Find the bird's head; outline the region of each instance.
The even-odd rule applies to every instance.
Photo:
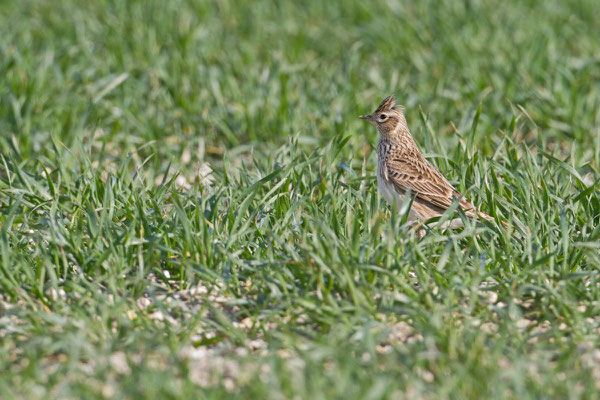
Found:
[[[406,129],[406,121],[402,111],[404,107],[396,104],[395,96],[391,95],[384,99],[372,114],[359,116],[360,118],[369,122],[376,126],[378,132],[382,135],[390,135],[399,130],[397,129]]]

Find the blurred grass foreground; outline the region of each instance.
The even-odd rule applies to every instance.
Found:
[[[0,0],[0,399],[42,398],[471,399],[598,398],[600,389],[600,253],[600,3],[596,0],[558,1],[306,1],[96,0]],[[393,92],[404,106],[413,135],[428,158],[482,210],[523,229],[508,232],[488,224],[469,224],[462,230],[446,231],[433,227],[420,242],[400,215],[392,214],[376,192],[376,132],[356,119]]]

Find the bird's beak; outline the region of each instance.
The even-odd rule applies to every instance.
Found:
[[[364,120],[371,121],[372,119],[372,115],[362,115],[360,116],[359,117],[359,118]]]

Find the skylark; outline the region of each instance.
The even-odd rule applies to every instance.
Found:
[[[402,111],[404,107],[397,105],[394,96],[387,96],[372,114],[358,117],[375,125],[379,133],[379,139],[377,147],[378,158],[377,173],[378,187],[384,198],[391,206],[395,204],[398,210],[410,203],[404,201],[408,193],[411,197],[406,200],[412,200],[408,217],[408,221],[425,221],[431,218],[441,216],[456,200],[466,216],[473,218],[479,217],[488,220],[494,220],[490,216],[477,210],[474,205],[462,196],[434,166],[426,160],[419,150],[408,128],[406,120]],[[454,229],[462,225],[460,218],[455,218],[446,225]]]

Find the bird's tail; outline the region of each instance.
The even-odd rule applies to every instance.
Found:
[[[478,211],[477,213],[478,217],[479,217],[488,221],[494,222],[496,221],[494,218],[487,214],[483,212]],[[510,228],[510,225],[505,221],[500,221],[505,228]]]

